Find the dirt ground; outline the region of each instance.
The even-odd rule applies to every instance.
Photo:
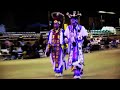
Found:
[[[73,79],[72,75],[74,73],[69,70],[64,71],[64,76],[60,78],[56,78],[54,75],[54,74],[51,63],[50,62],[49,58],[40,58],[40,59],[22,60],[16,60],[0,61],[0,79]],[[87,53],[83,56],[85,56],[85,58],[84,74],[82,78],[83,79],[120,79],[120,49],[111,49],[113,50],[108,50],[95,52],[91,53]],[[67,56],[66,59],[67,61]]]

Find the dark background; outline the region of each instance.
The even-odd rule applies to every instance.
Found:
[[[101,27],[101,21],[100,23],[101,15],[102,15],[104,21],[105,20],[105,22],[103,22],[103,25],[106,26],[112,26],[116,27],[119,26],[120,11],[120,9],[118,8],[98,8],[94,7],[96,8],[79,8],[81,9],[76,8],[72,9],[70,8],[66,8],[62,9],[64,8],[60,9],[51,9],[51,13],[53,11],[60,11],[65,14],[67,12],[71,12],[72,14],[72,11],[77,10],[79,10],[82,14],[81,18],[80,19],[80,23],[86,27],[88,29],[92,29],[93,27],[92,23],[94,22],[95,28],[96,29],[100,29]],[[114,12],[117,14],[114,15],[108,14],[99,14],[98,11]],[[66,16],[66,23],[70,22],[69,21],[69,20]]]
[[[114,26],[119,26],[119,20],[118,20],[120,16],[120,9],[118,8],[90,8],[92,9],[87,8],[83,8],[77,9],[79,8],[74,9],[66,8],[50,8],[47,10],[43,10],[39,8],[13,8],[15,9],[10,9],[2,10],[0,14],[0,23],[5,25],[7,29],[7,31],[30,31],[30,30],[32,31],[33,29],[28,29],[28,26],[32,24],[39,23],[44,24],[48,24],[48,11],[52,12],[55,11],[59,11],[63,13],[64,15],[67,12],[72,12],[74,10],[79,10],[82,14],[81,20],[81,24],[85,26],[87,29],[92,28],[92,22],[94,22],[96,27],[95,27],[96,29],[100,28],[100,15],[102,14],[98,14],[97,10],[98,11],[109,11],[109,12],[111,11],[117,13],[114,15],[104,14],[103,17],[104,21],[105,19],[105,23],[103,23],[103,25]],[[69,21],[69,20],[66,16],[66,23],[70,22]],[[39,26],[38,28],[40,28]],[[51,21],[51,18],[50,19]]]
[[[0,23],[4,24],[6,27],[8,32],[9,31],[15,31],[13,30],[17,31],[15,30],[19,31],[23,31],[26,30],[27,27],[32,24],[39,23],[44,24],[48,24],[48,20],[47,15],[48,17],[47,11],[41,11],[38,9],[34,9],[36,8],[32,9],[18,8],[19,9],[14,9],[2,10],[0,16]]]

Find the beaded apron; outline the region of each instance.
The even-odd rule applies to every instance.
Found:
[[[60,58],[61,52],[60,39],[60,30],[53,30],[52,35],[52,59],[54,63],[55,61],[55,68],[58,68],[60,63]]]

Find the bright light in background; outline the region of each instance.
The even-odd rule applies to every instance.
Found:
[[[110,12],[102,11],[98,11],[98,13],[102,13],[111,14],[116,14],[114,12]]]
[[[101,26],[103,26],[103,22],[105,22],[105,20],[103,20],[103,14],[116,14],[113,12],[109,12],[103,11],[99,11],[97,12],[101,14],[101,21],[100,19],[101,23]]]
[[[98,13],[107,13],[104,11],[98,11]]]
[[[107,12],[107,14],[116,14],[113,12]]]

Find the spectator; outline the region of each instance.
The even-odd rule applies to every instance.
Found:
[[[112,41],[111,45],[113,48],[117,48],[118,46],[118,42],[117,44],[115,37]]]
[[[116,41],[119,45],[120,42],[118,38]]]
[[[34,58],[39,58],[40,57],[39,53],[40,47],[38,39],[37,42],[36,40],[32,47],[34,54]]]
[[[110,40],[108,36],[105,41],[105,48],[108,49],[109,48]]]
[[[22,54],[23,52],[22,47],[20,42],[18,42],[18,45],[16,50],[17,54],[17,58],[19,59],[22,58]]]
[[[44,50],[42,51],[44,52],[46,48],[46,45],[44,37],[43,39],[43,34],[41,34],[39,40],[40,49]]]
[[[12,41],[11,43],[8,38],[4,41],[4,43],[6,48],[8,48],[12,45]]]
[[[17,41],[20,42],[20,46],[22,46],[22,48],[25,44],[23,37],[22,36],[18,38]]]
[[[32,46],[30,42],[26,42],[26,43],[23,48],[24,53],[24,57],[22,58],[27,58],[25,59],[31,58],[32,50]]]

